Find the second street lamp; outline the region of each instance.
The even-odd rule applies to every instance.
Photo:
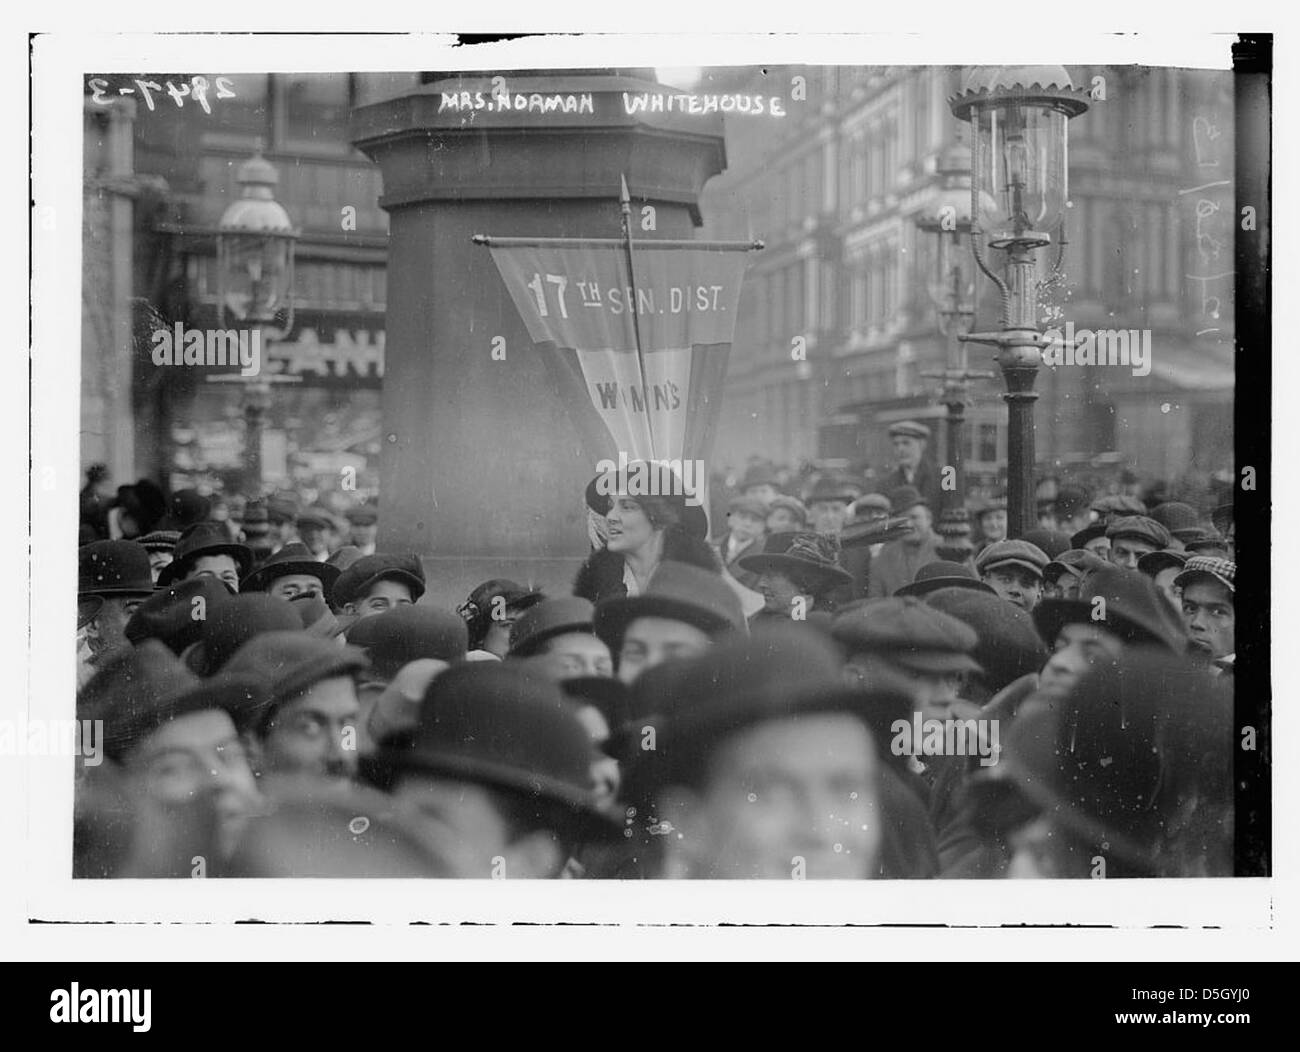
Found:
[[[1035,251],[1056,244],[1049,280],[1058,274],[1065,250],[1065,208],[1068,197],[1068,119],[1087,111],[1087,94],[1075,89],[1067,72],[1060,66],[980,66],[969,70],[961,92],[948,100],[955,118],[969,122],[972,151],[971,175],[972,251],[978,267],[998,287],[1003,311],[998,332],[962,334],[961,340],[994,345],[1007,390],[1003,397],[1008,402],[1008,537],[1019,537],[1034,526],[1034,386],[1042,354],[1042,337],[1038,324],[1038,279],[1035,272]],[[996,273],[985,260],[988,247],[1006,252],[1003,274]]]
[[[941,180],[939,190],[915,220],[917,227],[934,238],[935,264],[929,287],[930,298],[937,308],[940,332],[948,343],[944,370],[923,372],[921,376],[944,381],[939,398],[946,407],[946,464],[955,474],[953,489],[943,488],[937,530],[942,540],[939,551],[942,558],[963,562],[973,553],[969,517],[964,507],[965,477],[963,468],[964,412],[969,400],[970,380],[992,378],[994,373],[968,370],[966,348],[960,337],[968,332],[974,316],[974,276],[962,243],[972,230],[970,183],[971,154],[968,148],[958,142],[943,152],[936,168]]]

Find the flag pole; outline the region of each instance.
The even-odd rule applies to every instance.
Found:
[[[637,293],[633,266],[630,195],[625,175],[621,173],[620,205],[623,240],[627,262],[632,301],[629,306],[632,316],[636,356],[644,400],[647,426],[651,447],[652,457],[659,452],[655,440],[651,412],[651,405],[645,368],[644,355],[639,324],[639,313],[637,309]]]

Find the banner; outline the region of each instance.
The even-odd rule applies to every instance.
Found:
[[[707,460],[720,405],[746,254],[733,248],[657,247],[653,241],[633,246],[634,281],[629,279],[627,247],[618,242],[548,244],[544,241],[503,246],[488,242],[492,255],[538,352],[546,359],[566,403],[574,406],[594,460],[626,453],[630,460]]]

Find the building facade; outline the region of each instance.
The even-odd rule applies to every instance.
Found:
[[[886,425],[904,417],[929,419],[934,429],[933,451],[943,449],[938,382],[921,374],[944,367],[947,352],[928,287],[935,248],[914,222],[937,190],[936,161],[967,129],[951,116],[946,100],[961,87],[960,68],[769,67],[763,71],[709,74],[710,85],[784,91],[790,98],[786,120],[727,119],[728,170],[708,184],[702,204],[707,236],[759,237],[768,243],[747,275],[716,453],[719,464],[738,466],[754,455],[790,463],[807,460],[859,468],[888,461]],[[1056,366],[1040,372],[1037,451],[1040,473],[1084,474],[1129,466],[1150,477],[1201,476],[1232,464],[1232,93],[1230,72],[1072,66],[1071,77],[1094,96],[1089,112],[1070,122],[1070,205],[1064,282],[1042,295],[1044,326],[1150,331],[1150,372],[1140,376],[1123,367]],[[973,382],[964,442],[970,478],[991,484],[1005,456],[1006,416],[1000,379]],[[990,282],[980,277],[975,329],[996,328],[999,308]],[[991,349],[970,344],[968,367],[996,371]]]

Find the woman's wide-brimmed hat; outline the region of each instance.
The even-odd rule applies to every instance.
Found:
[[[742,569],[760,574],[776,571],[817,590],[826,590],[839,585],[852,583],[852,576],[838,564],[839,545],[834,537],[810,531],[796,531],[768,535],[763,553],[741,557],[739,564]]]

